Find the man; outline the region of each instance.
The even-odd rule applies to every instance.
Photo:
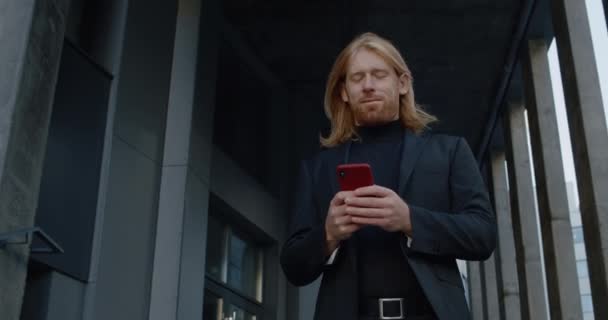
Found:
[[[464,139],[450,136],[430,134],[427,125],[437,119],[422,110],[415,104],[411,73],[397,49],[389,41],[367,32],[353,40],[339,55],[329,75],[325,96],[325,110],[332,125],[331,133],[320,141],[326,149],[301,165],[289,236],[282,250],[281,263],[288,280],[295,285],[307,285],[323,274],[315,311],[315,320],[354,319],[470,319],[459,272],[455,259],[484,260],[490,256],[495,247],[496,225],[488,195],[471,151]],[[339,191],[336,170],[340,163],[370,163],[376,184],[353,191]]]

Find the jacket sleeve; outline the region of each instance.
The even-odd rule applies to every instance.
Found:
[[[311,171],[304,160],[301,165],[291,217],[291,221],[289,226],[287,239],[281,251],[280,262],[287,279],[293,284],[297,286],[301,286],[309,284],[319,277],[323,271],[327,258],[325,255],[325,245],[326,239],[324,223],[324,219],[315,204],[313,197],[313,187]]]
[[[449,183],[451,206],[451,212],[439,212],[412,205],[410,207],[412,227],[412,239],[411,246],[407,250],[432,255],[467,260],[485,260],[491,255],[496,245],[496,221],[485,185],[479,171],[477,163],[467,143],[463,138],[459,138],[457,142],[450,164]]]

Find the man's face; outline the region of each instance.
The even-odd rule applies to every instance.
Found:
[[[341,92],[341,96],[344,102],[348,104],[353,111],[356,124],[363,126],[373,126],[399,119],[399,96],[407,93],[407,80],[405,76],[399,77],[391,66],[387,64],[384,59],[372,51],[362,48],[351,58],[347,67],[345,82]]]

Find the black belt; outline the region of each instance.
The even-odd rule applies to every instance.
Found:
[[[415,320],[429,320],[436,319],[432,310],[429,304],[413,305],[403,298],[367,298],[363,299],[360,299],[359,308],[360,319],[375,319],[388,320],[392,319]]]

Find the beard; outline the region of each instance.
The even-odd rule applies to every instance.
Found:
[[[368,103],[359,103],[353,106],[352,107],[355,123],[360,126],[371,126],[383,124],[395,120],[399,118],[399,107],[390,105],[385,101],[378,101],[380,102]]]

